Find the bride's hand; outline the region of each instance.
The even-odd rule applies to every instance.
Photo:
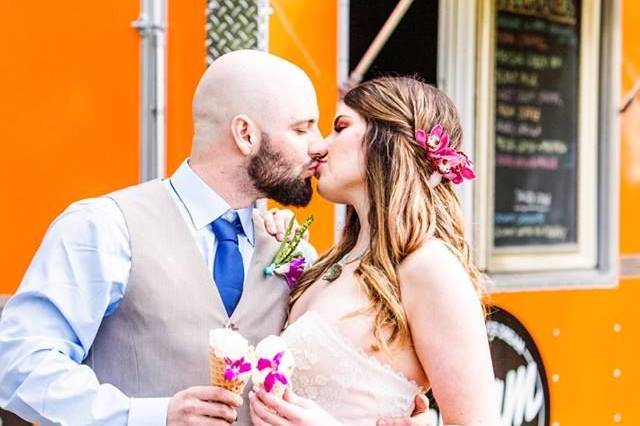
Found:
[[[425,394],[419,393],[415,398],[415,409],[410,418],[385,418],[377,420],[376,426],[437,426],[431,422],[431,417],[429,411],[429,401]]]
[[[299,396],[293,393],[292,389],[287,389],[283,399],[274,396],[262,390],[257,393],[250,393],[250,406],[251,420],[255,426],[265,426],[269,425],[278,426],[341,426],[339,422],[337,421],[321,408],[313,401]]]
[[[275,236],[278,241],[282,241],[283,238],[290,221],[294,218],[294,214],[291,210],[274,208],[260,213],[264,221],[265,229],[270,235]],[[295,221],[292,230],[294,233],[299,226],[300,226],[297,221]],[[306,240],[308,236],[308,231],[305,235]]]

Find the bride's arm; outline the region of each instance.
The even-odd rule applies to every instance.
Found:
[[[282,399],[269,394],[262,390],[257,393],[250,391],[250,410],[251,420],[254,426],[348,426],[335,419],[313,401],[294,394],[289,387]],[[412,418],[379,419],[375,425],[380,426],[436,426],[429,422],[428,413],[428,401],[420,395],[415,402],[422,405],[420,412],[415,414]]]
[[[428,377],[443,418],[445,425],[473,425],[492,426],[498,424],[498,413],[494,385],[494,378],[482,308],[474,288],[463,266],[441,241],[431,240],[404,260],[400,267],[399,274],[403,304],[408,320],[415,351]]]

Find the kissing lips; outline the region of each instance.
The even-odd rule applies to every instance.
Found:
[[[315,162],[314,162],[309,166],[307,167],[305,175],[307,177],[311,177],[315,175],[317,168],[318,164]]]
[[[320,171],[322,167],[326,162],[326,160],[319,160],[315,169],[315,177],[318,178],[320,177]]]

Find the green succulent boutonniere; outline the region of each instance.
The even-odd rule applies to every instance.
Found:
[[[265,276],[271,276],[275,274],[284,276],[290,288],[294,288],[293,287],[304,270],[306,264],[306,260],[301,252],[297,250],[298,246],[314,219],[313,215],[309,215],[298,229],[294,233],[293,228],[295,217],[290,221],[277,253],[271,263],[263,271]]]

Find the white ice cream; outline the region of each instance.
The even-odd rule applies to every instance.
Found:
[[[259,342],[255,349],[256,364],[261,357],[272,361],[276,355],[281,352],[285,352],[281,359],[278,371],[284,374],[290,382],[291,377],[295,366],[294,358],[289,349],[284,339],[278,336],[271,335]],[[267,369],[260,371],[255,367],[253,374],[253,382],[262,385],[266,376],[271,370]]]
[[[247,357],[250,349],[249,342],[240,334],[228,328],[220,328],[216,329],[210,330],[209,341],[210,347],[213,348],[214,352],[217,357],[226,358],[233,360],[237,360],[243,357]]]

